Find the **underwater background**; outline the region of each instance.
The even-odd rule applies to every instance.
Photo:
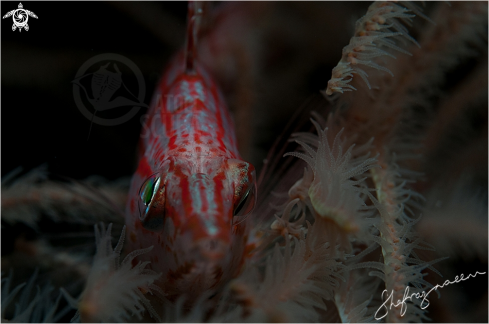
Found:
[[[153,91],[171,57],[185,42],[187,2],[88,2],[58,3],[42,2],[23,2],[24,7],[37,15],[39,19],[29,18],[29,31],[11,31],[12,19],[2,19],[1,41],[2,115],[1,171],[2,175],[2,301],[5,287],[10,282],[10,292],[19,284],[34,278],[30,292],[28,283],[9,304],[2,302],[2,319],[13,318],[15,302],[26,308],[35,297],[37,284],[42,288],[45,304],[36,308],[38,312],[22,321],[46,319],[62,287],[75,298],[83,291],[95,251],[94,225],[99,222],[112,223],[112,248],[116,245],[124,223],[113,210],[124,210],[130,179],[137,165],[136,154],[145,107],[126,123],[111,127],[92,124],[79,110],[73,96],[74,80],[81,65],[96,55],[114,53],[129,58],[140,70],[145,82],[144,102],[149,106]],[[267,154],[278,159],[292,132],[313,130],[309,112],[314,109],[324,116],[337,108],[318,91],[326,89],[332,71],[355,30],[355,21],[367,12],[369,2],[278,2],[242,3],[213,3],[214,8],[229,6],[229,13],[237,12],[236,25],[216,31],[219,57],[202,52],[202,57],[221,86],[232,114],[240,121],[236,126],[240,152],[261,173]],[[463,273],[487,272],[487,137],[487,1],[485,21],[468,31],[466,50],[447,64],[439,83],[424,86],[427,102],[438,104],[448,98],[454,106],[444,114],[416,112],[426,121],[427,115],[434,120],[422,166],[414,164],[413,169],[424,174],[414,187],[435,206],[445,198],[454,204],[449,206],[450,215],[433,216],[431,224],[420,221],[418,231],[423,239],[437,247],[437,255],[419,254],[430,260],[450,256],[433,265],[444,277],[431,273],[424,279],[434,284]],[[433,298],[425,314],[435,322],[488,322],[487,274],[441,289],[441,298]],[[69,321],[75,313],[63,296],[52,320]],[[418,17],[409,33],[416,39],[420,39],[430,23]],[[137,81],[127,66],[120,65],[127,88],[137,89]],[[96,113],[103,118],[116,118],[128,112],[131,106]],[[450,4],[428,2],[423,10],[431,19],[438,7]],[[302,174],[304,164],[290,168],[289,176],[297,180]],[[340,314],[323,313],[320,321],[339,321]],[[2,15],[18,6],[15,2],[2,2]],[[58,195],[59,201],[43,202],[42,192]],[[263,204],[272,199],[271,189],[267,186],[260,199]],[[352,91],[342,104],[348,105],[355,101]],[[266,181],[276,171],[267,169]],[[459,94],[458,103],[449,95]]]

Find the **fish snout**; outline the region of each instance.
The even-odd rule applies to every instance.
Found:
[[[222,239],[216,238],[212,238],[206,237],[208,238],[203,238],[197,241],[197,246],[201,255],[205,257],[210,260],[216,261],[222,259],[226,255],[230,248],[230,244]]]

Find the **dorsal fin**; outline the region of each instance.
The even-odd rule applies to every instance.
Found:
[[[185,51],[185,69],[186,73],[190,74],[194,73],[194,63],[196,58],[197,46],[197,38],[199,34],[199,30],[204,10],[204,1],[189,1],[188,7],[187,24],[187,35]]]

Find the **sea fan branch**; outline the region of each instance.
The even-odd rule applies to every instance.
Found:
[[[373,59],[383,56],[387,56],[395,58],[395,56],[381,49],[383,46],[403,53],[411,55],[406,51],[395,45],[391,38],[395,38],[399,39],[403,38],[419,46],[417,42],[409,35],[407,29],[401,24],[399,20],[408,20],[416,16],[409,10],[397,4],[386,2],[374,2],[369,8],[365,16],[359,19],[356,24],[355,36],[351,38],[349,45],[343,49],[342,57],[338,64],[332,71],[332,77],[325,92],[326,96],[335,93],[342,93],[345,91],[357,90],[349,83],[353,80],[354,74],[358,74],[364,81],[370,90],[371,88],[367,73],[358,66],[362,65],[388,73],[392,76],[395,76],[389,69],[374,62]]]

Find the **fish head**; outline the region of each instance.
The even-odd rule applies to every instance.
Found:
[[[252,213],[256,200],[256,176],[254,166],[240,159],[209,158],[196,162],[188,159],[176,158],[170,158],[164,162],[160,169],[147,178],[141,185],[138,196],[139,219],[146,230],[163,233],[171,236],[172,241],[179,240],[186,243],[184,247],[185,251],[199,254],[201,259],[219,260],[225,258],[238,242],[242,242],[247,217]]]

